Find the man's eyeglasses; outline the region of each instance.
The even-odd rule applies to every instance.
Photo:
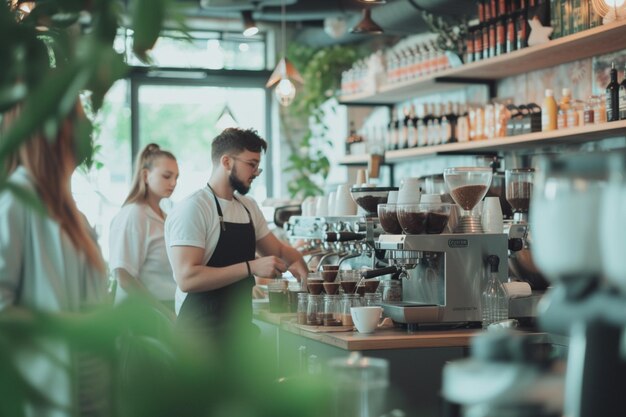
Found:
[[[263,172],[263,168],[259,168],[259,162],[248,161],[234,156],[229,156],[235,160],[242,162],[246,164],[253,170],[253,174],[258,176],[259,175]]]

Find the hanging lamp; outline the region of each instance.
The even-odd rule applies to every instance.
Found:
[[[362,20],[355,26],[350,30],[351,33],[356,34],[368,34],[375,35],[384,33],[383,29],[376,23],[372,20],[371,15],[371,11],[368,7],[362,10],[363,16]]]
[[[246,37],[251,37],[255,35],[260,31],[257,25],[252,16],[252,11],[248,10],[245,10],[241,12],[244,29],[242,34]]]
[[[294,81],[302,85],[304,81],[295,67],[286,59],[286,30],[285,5],[284,0],[281,3],[281,41],[282,57],[275,68],[266,84],[266,88],[270,88],[275,85],[276,86],[274,91],[276,98],[281,105],[288,106],[293,102],[296,94],[296,89]]]

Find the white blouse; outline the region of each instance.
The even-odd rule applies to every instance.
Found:
[[[164,220],[159,216],[146,204],[126,204],[112,221],[109,240],[110,252],[109,267],[111,271],[120,268],[125,269],[130,275],[139,280],[154,297],[162,301],[170,301],[174,300],[176,285],[171,267],[166,254],[164,235]],[[118,285],[116,296],[116,301],[123,299],[128,294]]]

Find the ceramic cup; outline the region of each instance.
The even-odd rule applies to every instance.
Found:
[[[438,194],[422,194],[420,198],[420,203],[441,203],[441,196]]]
[[[382,307],[378,306],[368,306],[364,307],[351,307],[351,313],[352,319],[357,329],[360,333],[372,333],[377,328],[379,321],[382,316]]]
[[[349,185],[343,184],[338,186],[336,194],[335,215],[338,216],[345,216],[356,215],[357,211],[357,207],[351,195]]]
[[[330,216],[335,216],[335,214],[336,192],[332,191],[331,193],[330,191],[328,198],[328,202],[327,215]]]
[[[363,186],[361,185],[367,183],[367,173],[366,169],[359,169],[357,172],[355,186]]]
[[[397,202],[398,195],[398,191],[389,191],[387,202],[387,204],[396,204]]]
[[[329,207],[328,197],[326,196],[320,196],[317,198],[316,207],[316,216],[321,217],[328,216],[329,214],[328,205]]]

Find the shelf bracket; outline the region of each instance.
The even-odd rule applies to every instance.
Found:
[[[436,77],[435,81],[439,83],[451,83],[471,85],[484,85],[488,87],[488,92],[490,100],[497,97],[497,87],[496,80],[490,79],[480,79],[461,77]]]

